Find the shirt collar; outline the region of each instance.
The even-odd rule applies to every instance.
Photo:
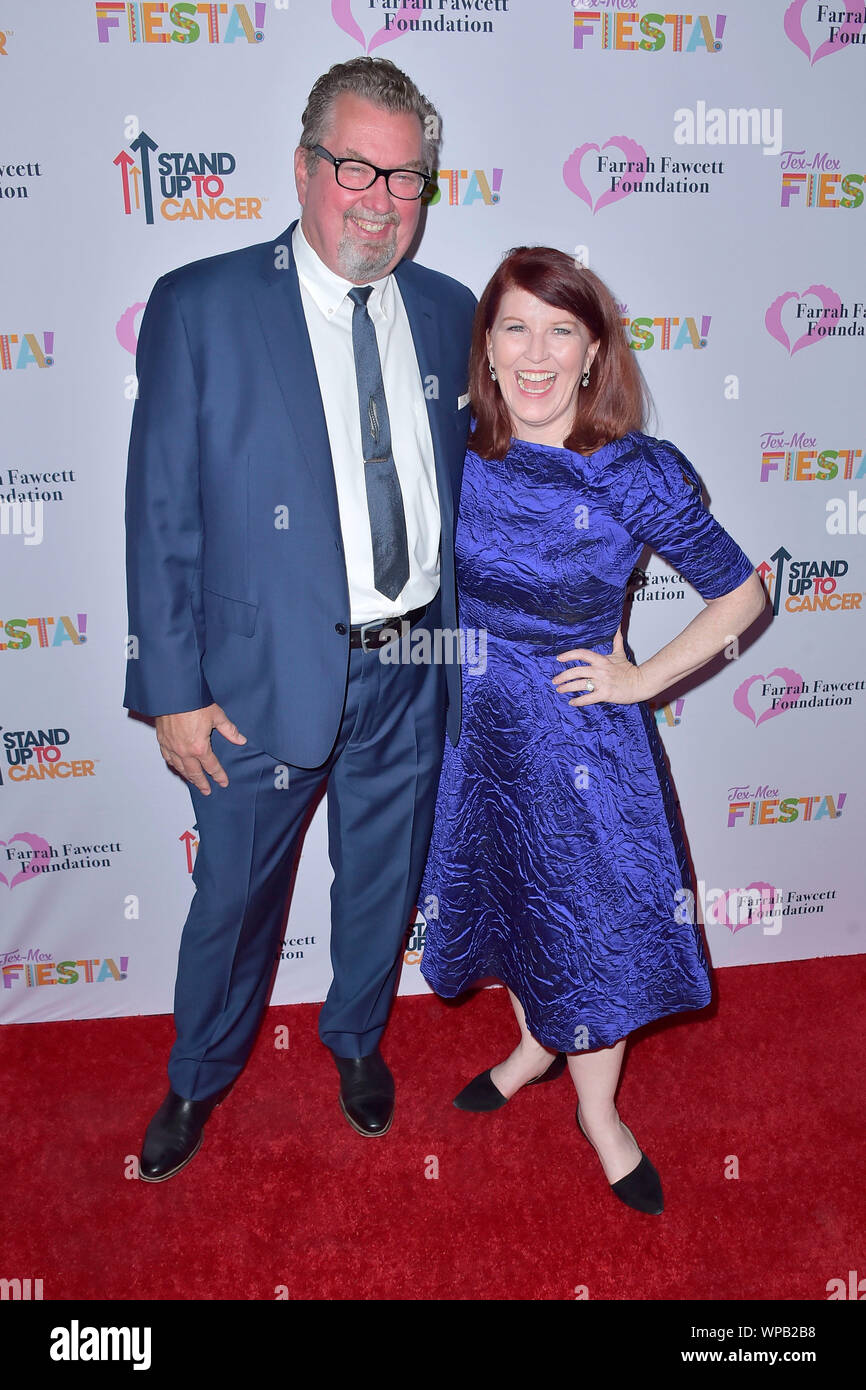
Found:
[[[328,319],[332,319],[343,304],[349,291],[355,287],[353,283],[332,271],[321,259],[306,239],[299,219],[292,238],[292,248],[299,279],[322,314]],[[385,277],[367,282],[373,286],[373,290],[367,301],[368,311],[374,319],[379,316],[389,319],[393,311],[393,287],[392,276],[389,272]]]

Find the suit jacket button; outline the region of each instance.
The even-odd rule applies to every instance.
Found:
[[[343,622],[339,622],[335,624],[335,630],[338,634],[343,635],[347,633],[347,627]]]

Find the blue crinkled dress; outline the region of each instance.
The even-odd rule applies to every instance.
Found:
[[[469,450],[465,461],[456,543],[460,627],[467,634],[462,675],[462,727],[457,747],[446,741],[432,836],[418,904],[427,924],[420,972],[436,992],[448,998],[491,976],[509,985],[522,1003],[531,1034],[549,1048],[566,1051],[608,1046],[655,1018],[705,1006],[711,999],[709,968],[698,926],[685,920],[680,889],[695,890],[654,715],[647,704],[572,706],[550,681],[563,667],[555,654],[581,646],[608,654],[622,617],[627,582],[646,543],[672,564],[706,599],[721,596],[747,580],[753,563],[703,505],[696,469],[671,442],[632,432],[587,456],[514,439],[504,460],[483,460]]]

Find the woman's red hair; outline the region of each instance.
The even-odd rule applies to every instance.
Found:
[[[504,458],[513,435],[509,411],[498,387],[489,376],[486,334],[496,320],[503,295],[510,289],[522,289],[548,304],[567,311],[582,323],[599,345],[590,373],[590,385],[580,388],[577,414],[563,447],[575,452],[589,453],[634,429],[644,428],[650,399],[643,377],[627,342],[619,310],[608,288],[593,272],[576,264],[572,258],[552,247],[521,247],[508,251],[483,292],[475,315],[469,372],[470,399],[476,423],[468,444],[482,458]]]

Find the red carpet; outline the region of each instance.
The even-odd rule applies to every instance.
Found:
[[[450,1100],[468,1079],[512,1050],[515,1026],[505,991],[483,991],[454,1006],[429,996],[397,999],[383,1047],[398,1084],[395,1123],[383,1139],[356,1136],[338,1110],[336,1069],[316,1035],[317,1005],[271,1008],[243,1078],[206,1127],[203,1148],[186,1170],[161,1186],[124,1178],[127,1156],[137,1154],[145,1124],[165,1093],[164,1064],[174,1033],[168,1016],[11,1026],[0,1033],[4,1057],[2,1277],[42,1278],[45,1299],[272,1300],[282,1285],[291,1299],[572,1300],[579,1285],[595,1300],[825,1300],[827,1280],[866,1270],[866,1189],[863,1158],[864,956],[718,970],[716,1006],[644,1029],[628,1048],[617,1106],[664,1180],[666,1212],[657,1218],[630,1212],[610,1193],[594,1154],[575,1127],[575,1092],[568,1076],[521,1093],[491,1116],[457,1112]],[[288,1024],[289,1050],[274,1049],[274,1027]],[[731,1154],[739,1161],[739,1180],[724,1177]]]

